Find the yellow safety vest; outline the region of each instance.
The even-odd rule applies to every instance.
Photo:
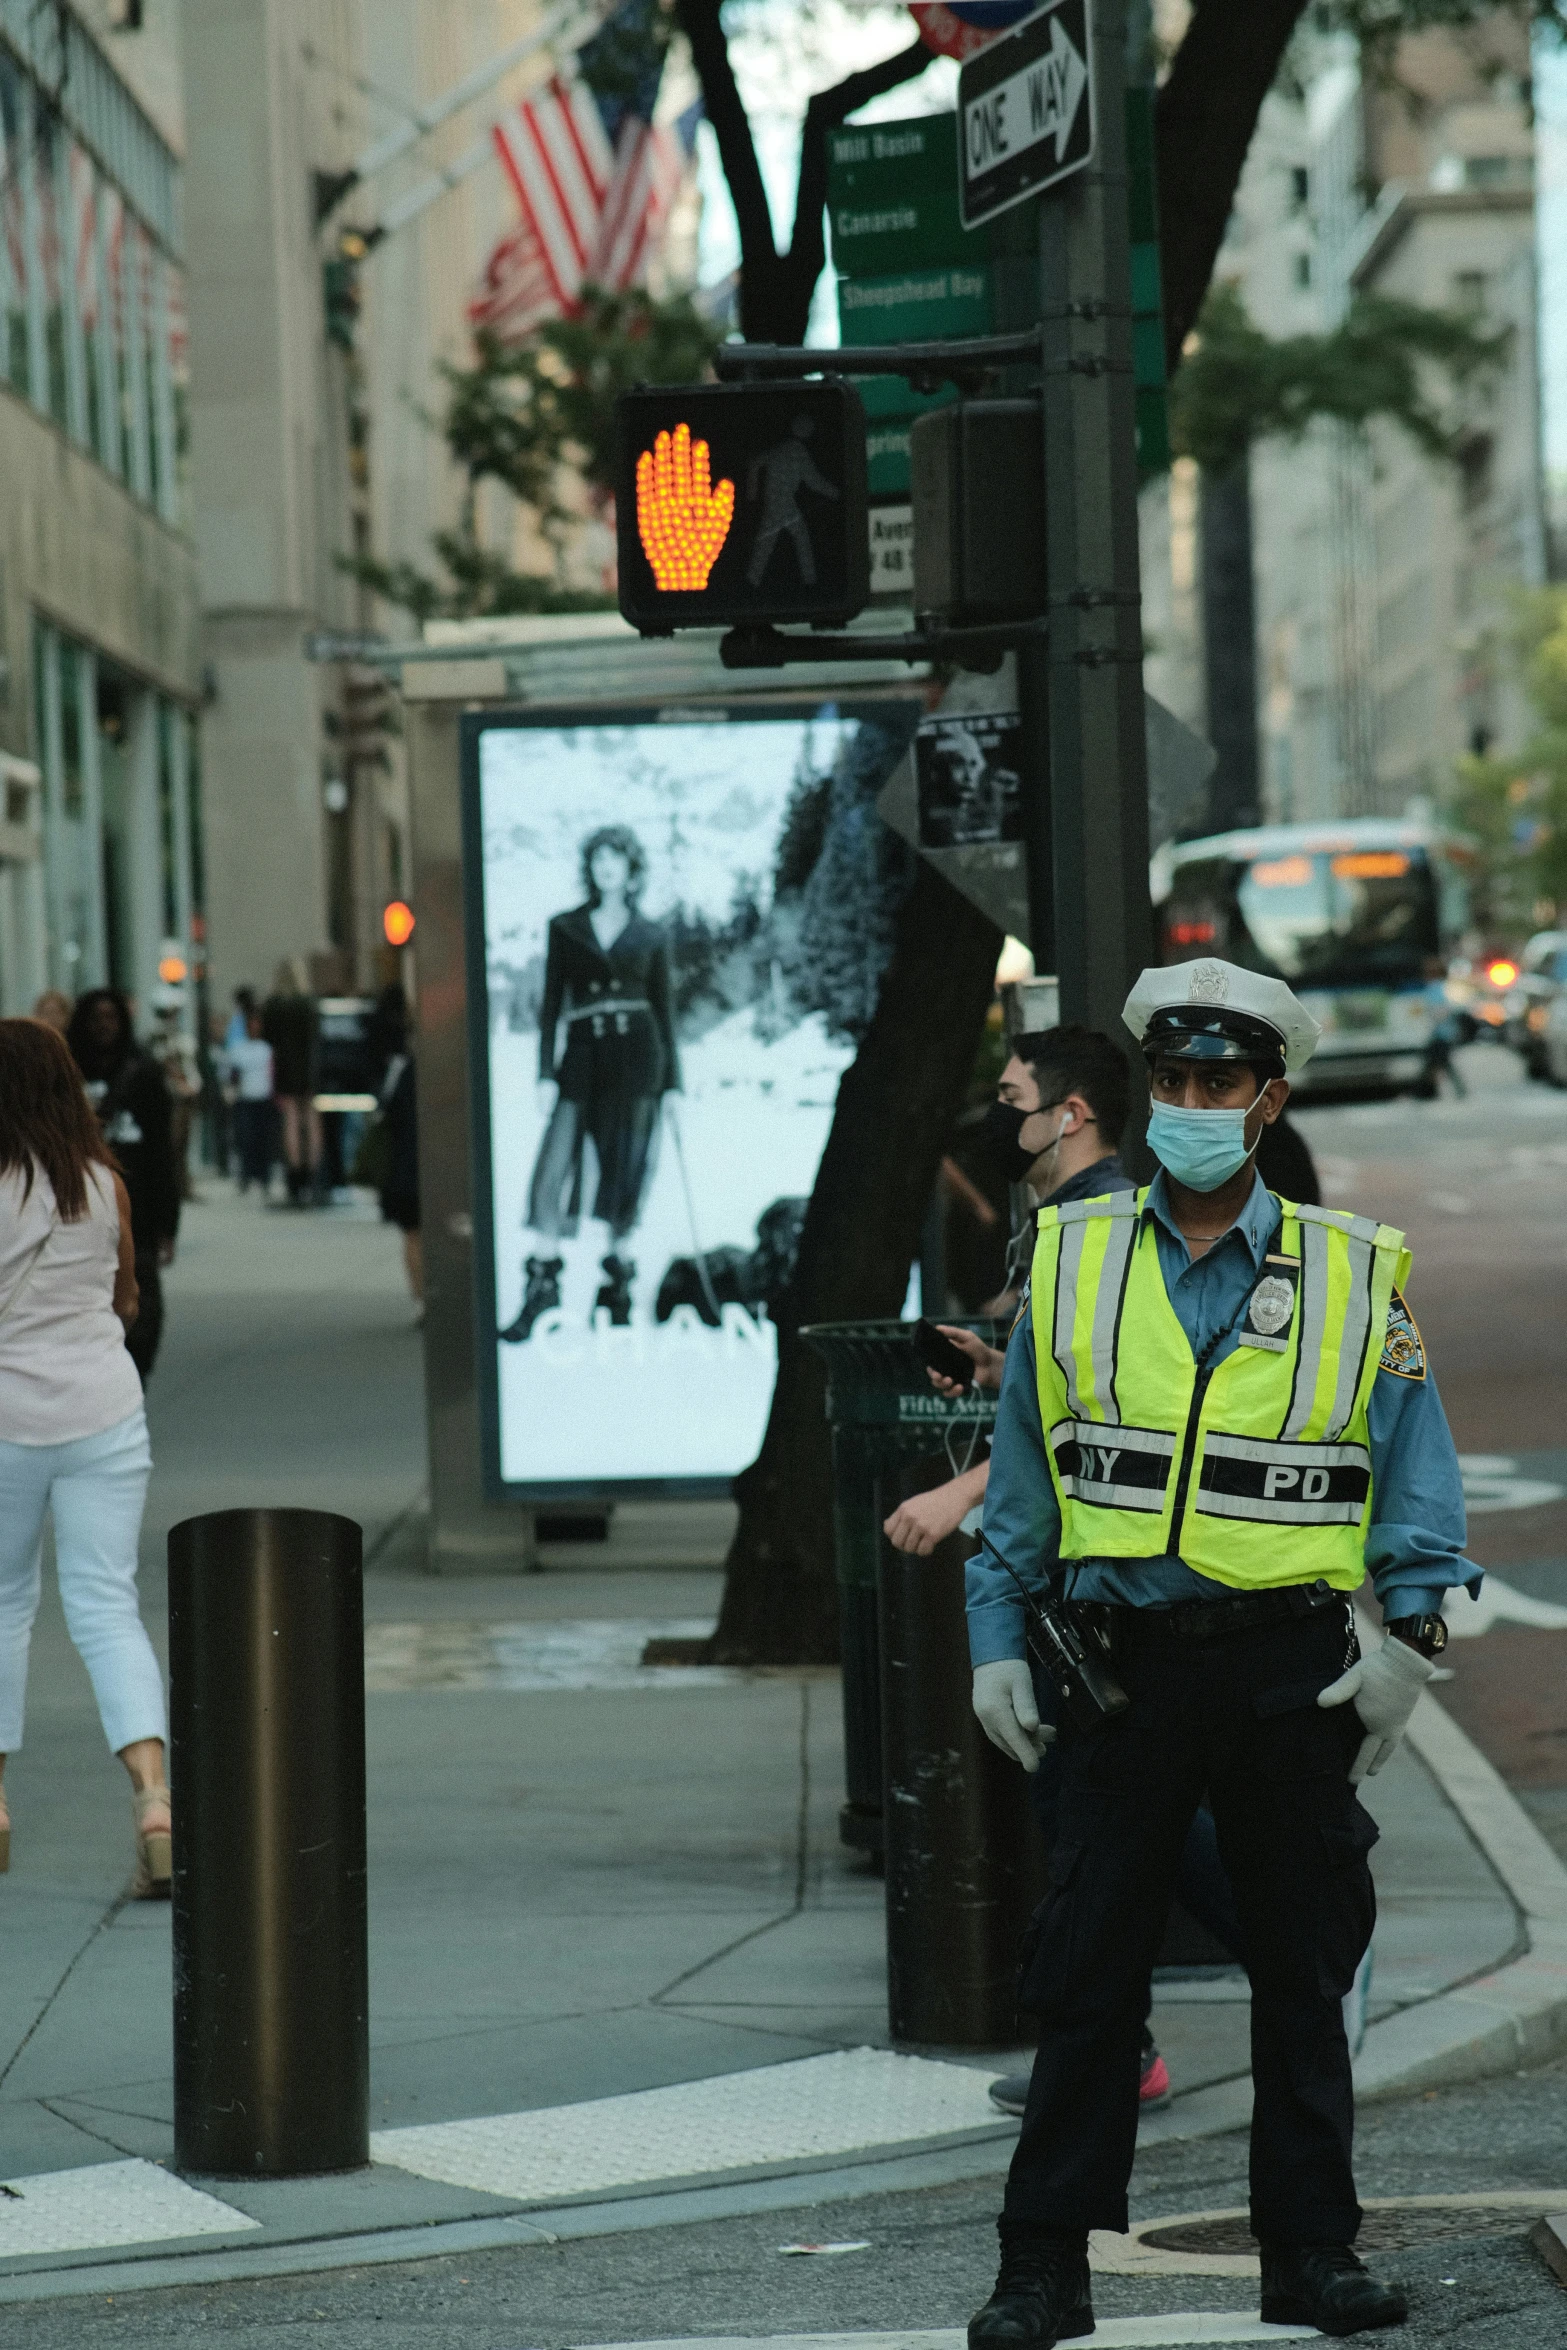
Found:
[[[1410,1259],[1402,1233],[1359,1216],[1280,1200],[1283,1222],[1242,1314],[1235,1351],[1203,1374],[1168,1297],[1144,1189],[1042,1210],[1031,1287],[1041,1420],[1061,1516],[1063,1557],[1147,1558],[1176,1553],[1189,1567],[1235,1589],[1256,1589],[1320,1580],[1347,1591],[1362,1582],[1372,1480],[1367,1414],[1394,1291],[1406,1279]]]

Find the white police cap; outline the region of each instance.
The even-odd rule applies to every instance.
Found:
[[[1124,1022],[1150,1058],[1157,1053],[1181,1058],[1241,1060],[1293,1074],[1305,1066],[1320,1040],[1321,1029],[1284,982],[1215,958],[1202,958],[1165,967],[1145,969],[1129,994],[1123,1013]]]

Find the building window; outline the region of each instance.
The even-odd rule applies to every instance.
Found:
[[[1464,165],[1464,184],[1475,189],[1503,188],[1527,183],[1531,175],[1527,158],[1507,156],[1479,156],[1466,158]]]
[[[1298,289],[1308,289],[1312,282],[1312,265],[1310,252],[1302,250],[1296,253],[1293,258],[1293,282]]]
[[[34,625],[34,743],[43,782],[44,865],[50,981],[72,993],[105,982],[126,988],[148,1005],[164,940],[173,937],[193,964],[199,934],[200,854],[191,715],[101,655],[39,618]]]
[[[1304,211],[1308,207],[1310,191],[1310,175],[1307,167],[1298,164],[1290,169],[1291,207],[1297,212]]]
[[[0,82],[0,189],[4,195],[0,256],[0,381],[6,382],[170,521],[183,514],[184,292],[178,263],[179,173],[174,156],[68,11],[1,9]]]
[[[1487,284],[1486,274],[1478,270],[1465,270],[1456,273],[1452,281],[1454,306],[1461,311],[1476,316],[1483,313],[1486,306]]]

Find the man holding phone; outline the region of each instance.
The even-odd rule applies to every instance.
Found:
[[[1132,1187],[1117,1152],[1127,1113],[1129,1068],[1120,1047],[1100,1032],[1077,1026],[1018,1034],[981,1132],[997,1173],[1028,1190],[1037,1205],[1054,1205]],[[956,1479],[898,1505],[883,1528],[894,1548],[913,1555],[930,1555],[983,1500],[989,1469],[988,1458]],[[975,1384],[998,1389],[1005,1355],[960,1326],[937,1325],[941,1335],[971,1361]],[[1027,1267],[1034,1247],[1034,1217],[1029,1215],[1009,1255],[1009,1274]],[[962,1391],[958,1381],[931,1369],[931,1384],[949,1397]],[[1015,1278],[1004,1296],[1015,1294]]]

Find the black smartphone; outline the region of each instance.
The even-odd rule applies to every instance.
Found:
[[[973,1383],[975,1367],[972,1361],[928,1319],[920,1318],[914,1323],[913,1340],[917,1354],[926,1367],[966,1389]]]

